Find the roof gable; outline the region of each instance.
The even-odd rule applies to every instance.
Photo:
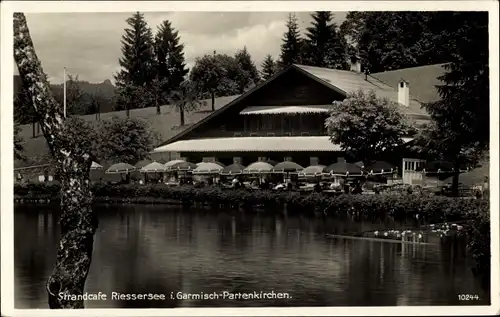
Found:
[[[266,81],[254,87],[248,91],[219,109],[215,111],[203,119],[166,141],[159,145],[160,146],[174,142],[181,139],[190,133],[190,132],[206,123],[208,121],[218,116],[239,103],[243,100],[249,97],[258,91],[267,86],[274,81],[289,72],[293,70],[298,70],[300,74],[302,74],[328,88],[344,96],[347,94],[341,89],[319,78],[308,72],[305,72],[295,65],[290,65]]]

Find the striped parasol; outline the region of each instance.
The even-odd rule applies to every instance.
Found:
[[[118,163],[114,164],[107,169],[105,173],[110,174],[119,174],[132,172],[136,170],[137,169],[133,166],[129,164],[121,162],[122,163]]]
[[[305,169],[300,172],[299,171],[299,176],[317,176],[322,175],[324,170],[327,167],[323,165],[312,165],[305,168]]]
[[[193,170],[193,174],[216,174],[220,173],[223,169],[223,167],[218,164],[214,162],[202,162],[196,165],[199,165]]]
[[[234,164],[229,165],[223,169],[220,173],[222,175],[238,175],[243,173],[243,170],[246,168],[242,165],[237,163],[232,163]]]
[[[266,162],[262,161],[258,161],[251,164],[245,168],[243,172],[249,174],[251,174],[270,173],[273,168],[274,167],[270,164]]]
[[[290,161],[284,161],[277,164],[273,167],[272,172],[277,173],[296,173],[303,170],[304,168],[298,164],[294,162]]]
[[[396,172],[397,171],[397,167],[387,162],[383,161],[376,161],[369,164],[364,168],[362,169],[371,175],[377,175],[392,174]]]
[[[326,167],[324,171],[324,173],[332,176],[342,176],[346,177],[351,176],[362,176],[363,174],[362,168],[355,164],[344,162],[337,162]]]
[[[141,168],[140,172],[143,173],[150,173],[165,172],[166,170],[165,165],[157,162],[153,162]]]
[[[168,168],[168,171],[191,171],[197,168],[197,165],[193,163],[184,161],[182,161],[174,164]]]

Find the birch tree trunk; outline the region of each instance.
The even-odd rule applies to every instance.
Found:
[[[73,300],[70,295],[82,295],[91,262],[94,235],[97,227],[97,221],[92,212],[91,206],[92,200],[89,177],[91,162],[91,156],[87,149],[80,145],[77,137],[71,133],[71,127],[66,127],[60,107],[52,95],[48,81],[37,56],[30,35],[26,19],[24,13],[14,13],[14,58],[18,68],[20,77],[27,87],[33,102],[35,113],[52,154],[56,162],[61,184],[61,204],[60,219],[61,239],[58,247],[55,267],[46,284],[49,300],[50,309],[63,308],[84,308],[83,300]]]

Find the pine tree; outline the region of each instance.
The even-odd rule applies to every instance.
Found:
[[[260,80],[260,76],[258,71],[248,51],[245,45],[244,48],[238,51],[235,55],[235,60],[239,65],[244,75],[238,80],[239,93],[243,93],[247,88],[254,86],[258,84]]]
[[[189,71],[189,70],[186,66],[184,54],[184,45],[180,41],[179,33],[171,26],[171,21],[165,20],[161,24],[155,37],[155,54],[157,65],[157,82],[162,84],[162,91],[166,93],[159,97],[158,100],[161,103],[165,102],[167,98],[166,96],[172,91],[178,89],[180,85],[184,80]]]
[[[458,194],[458,184],[460,167],[464,165],[476,165],[484,151],[488,148],[490,140],[489,135],[489,62],[488,39],[488,14],[484,12],[442,12],[441,19],[446,22],[440,35],[436,39],[436,43],[445,47],[448,51],[453,53],[450,63],[445,65],[445,74],[439,78],[444,83],[437,87],[441,100],[424,105],[432,119],[432,126],[424,133],[425,152],[435,152],[439,158],[453,163],[455,167],[452,188],[454,195]]]
[[[300,37],[300,33],[298,24],[298,20],[295,14],[290,13],[286,22],[287,32],[284,33],[283,42],[281,46],[280,64],[284,67],[296,63],[301,63],[301,50],[302,42]]]
[[[333,13],[326,11],[319,11],[311,14],[312,20],[313,18],[312,26],[307,28],[307,36],[303,50],[303,54],[304,63],[312,66],[334,68],[341,69],[345,67],[346,61],[346,55],[345,40],[342,39],[340,35],[336,24],[332,21],[333,17]]]
[[[119,63],[122,69],[115,77],[116,83],[118,90],[118,102],[121,104],[117,107],[128,109],[133,108],[142,103],[134,96],[141,96],[138,93],[130,94],[131,91],[144,89],[148,90],[151,83],[155,76],[154,49],[152,32],[146,22],[142,13],[136,12],[133,16],[127,19],[127,23],[130,28],[125,29],[125,33],[122,37],[122,52],[123,56],[119,59]]]
[[[445,29],[447,24],[442,17],[445,12],[349,12],[341,26],[342,34],[346,35],[354,45],[355,49],[363,60],[363,66],[367,66],[371,72],[378,72],[418,66],[449,62],[450,54],[446,52],[442,45],[437,45],[434,37]]]
[[[270,78],[275,74],[277,70],[277,66],[275,62],[270,54],[267,54],[261,65],[262,69],[261,73],[264,80],[268,80]]]

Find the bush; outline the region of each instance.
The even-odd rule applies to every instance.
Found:
[[[223,205],[233,205],[240,204],[250,206],[261,205],[273,207],[287,205],[288,209],[306,212],[321,212],[326,215],[343,215],[355,213],[361,215],[376,217],[390,216],[396,219],[417,218],[433,222],[478,219],[480,215],[489,214],[489,201],[485,199],[460,199],[436,196],[402,195],[347,195],[329,196],[323,193],[305,193],[283,191],[279,192],[268,190],[229,189],[211,187],[195,188],[191,186],[168,187],[162,184],[140,185],[133,184],[125,185],[113,185],[97,183],[93,185],[93,193],[96,198],[130,199],[141,198],[154,198],[155,202],[159,198],[167,200],[177,200],[183,202],[209,203]],[[16,184],[14,190],[16,198],[35,198],[43,196],[45,198],[57,199],[61,187],[57,184],[42,184]]]
[[[467,250],[474,260],[475,266],[473,272],[481,278],[483,285],[489,286],[491,269],[491,239],[490,216],[489,211],[483,211],[478,212],[476,216],[469,219],[464,227],[464,233],[468,238]]]

